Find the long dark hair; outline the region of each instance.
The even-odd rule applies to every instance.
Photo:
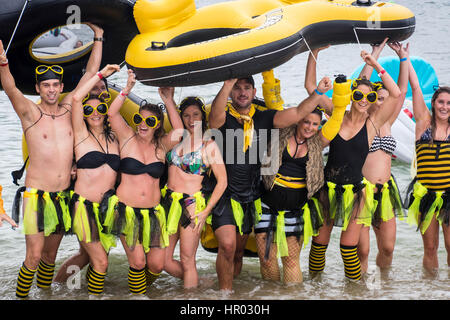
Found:
[[[187,96],[189,97],[184,98],[179,107],[181,120],[183,115],[183,114],[187,107],[194,105],[198,107],[201,112],[202,116],[202,133],[206,132],[207,127],[206,118],[206,114],[204,110],[205,106],[201,99],[197,97],[191,96]],[[184,121],[183,124],[184,126]]]
[[[139,113],[143,110],[149,111],[155,115],[159,121],[160,126],[155,130],[152,141],[155,145],[155,149],[157,150],[157,149],[162,147],[161,140],[165,133],[164,128],[164,114],[160,106],[155,104],[149,103],[147,103],[139,107]],[[164,153],[167,151],[163,149]],[[157,154],[156,152],[156,156],[157,158]]]
[[[435,102],[440,94],[442,93],[446,93],[450,94],[450,87],[446,86],[441,86],[443,87],[438,87],[434,93],[431,99],[431,111],[432,115],[431,124],[431,140],[433,140],[434,135],[436,128],[435,111],[434,106]],[[450,125],[450,119],[449,117],[448,122]]]
[[[115,136],[112,130],[108,119],[108,115],[106,114],[102,116],[104,116],[103,125],[103,132],[105,136],[106,141],[109,142],[114,142],[115,138]],[[96,96],[91,96],[90,95],[89,100],[96,100],[101,102],[102,103],[106,103],[105,100],[100,97]],[[90,126],[85,117],[84,121],[89,132],[92,134]]]

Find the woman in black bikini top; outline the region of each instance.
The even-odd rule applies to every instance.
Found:
[[[77,235],[81,247],[88,254],[90,263],[88,270],[88,289],[90,294],[101,294],[104,286],[93,286],[90,279],[96,278],[98,282],[105,277],[108,261],[107,254],[116,241],[114,235],[106,233],[103,224],[103,218],[106,210],[100,210],[100,204],[108,190],[114,189],[117,177],[117,173],[119,166],[119,144],[116,137],[109,127],[107,113],[110,94],[106,91],[99,95],[90,94],[101,77],[105,77],[111,74],[115,69],[106,67],[74,92],[72,100],[72,123],[74,135],[74,149],[77,171],[75,184],[70,203],[70,209],[72,217],[72,232]],[[122,105],[124,101],[120,98],[116,98],[111,105]]]
[[[129,265],[128,282],[130,292],[136,294],[146,294],[146,276],[149,284],[156,280],[164,266],[165,248],[168,244],[168,239],[166,223],[166,216],[163,208],[160,204],[161,193],[160,188],[160,180],[165,170],[165,153],[176,145],[182,136],[183,126],[173,98],[174,88],[159,88],[159,93],[165,106],[173,129],[166,134],[164,130],[164,115],[160,107],[154,104],[142,105],[132,118],[132,123],[128,124],[120,114],[120,105],[114,105],[107,111],[111,125],[118,138],[120,146],[120,164],[121,180],[116,192],[115,201],[116,206],[114,230],[119,235],[128,258]],[[135,76],[132,70],[128,70],[128,83],[135,83]],[[124,99],[129,91],[123,91],[120,99]],[[135,131],[131,125],[135,125]]]
[[[319,231],[319,235],[314,237],[310,254],[310,271],[312,265],[320,266],[313,271],[322,271],[325,266],[325,254],[333,226],[342,227],[340,246],[346,277],[355,280],[361,279],[361,269],[360,260],[357,253],[357,246],[362,225],[370,225],[372,216],[365,213],[363,200],[365,195],[363,175],[361,171],[373,140],[376,134],[375,128],[378,128],[388,120],[394,109],[389,107],[399,97],[401,92],[396,84],[389,75],[373,57],[363,50],[360,55],[367,64],[375,68],[389,92],[389,96],[382,107],[370,117],[373,125],[368,120],[368,110],[370,105],[376,101],[377,95],[373,88],[372,83],[366,79],[359,79],[353,82],[351,96],[353,101],[349,112],[345,114],[343,122],[339,132],[335,139],[330,143],[330,151],[325,170],[326,187],[323,194],[324,198],[323,204],[328,214],[327,220]]]

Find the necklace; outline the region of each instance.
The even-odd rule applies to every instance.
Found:
[[[64,115],[68,112],[70,111],[64,107],[61,108],[64,108],[66,111],[58,115],[46,113],[40,108],[39,108],[41,112],[43,115],[51,117],[54,121],[54,119],[60,117]]]
[[[103,153],[108,154],[109,154],[108,145],[108,141],[106,137],[105,136],[106,148],[106,152],[99,140],[91,130],[89,130],[89,131],[95,139],[99,145],[103,152]]]
[[[297,144],[297,145],[301,145],[305,143],[306,141],[306,139],[304,139],[304,140],[299,142],[297,139],[297,134],[295,134],[294,137]]]

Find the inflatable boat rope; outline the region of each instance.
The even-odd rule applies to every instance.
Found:
[[[5,51],[5,55],[7,54],[14,37],[18,27],[20,23],[24,13],[27,6],[27,4],[32,0],[26,0],[24,4],[23,8],[17,22],[14,30],[11,37],[9,42]]]

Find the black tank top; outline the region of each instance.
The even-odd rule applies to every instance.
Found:
[[[218,143],[216,138],[216,142],[221,150],[227,173],[228,182],[227,191],[236,200],[242,202],[250,202],[260,197],[262,189],[260,171],[262,154],[267,148],[267,143],[270,138],[271,134],[270,130],[273,129],[273,119],[277,110],[268,110],[262,111],[256,110],[253,116],[254,128],[255,131],[252,145],[244,154],[242,148],[243,138],[242,133],[243,125],[227,112],[225,124],[220,129],[223,139],[222,143]]]
[[[282,164],[279,169],[278,173],[284,176],[290,177],[301,178],[306,178],[306,164],[308,160],[308,154],[302,157],[298,158],[293,158],[289,153],[287,148],[285,148],[282,155]]]
[[[339,134],[330,142],[330,149],[327,163],[325,169],[325,176],[326,180],[338,184],[357,184],[363,179],[362,168],[369,151],[367,128],[366,122],[359,132],[352,138],[348,140],[344,140]]]

